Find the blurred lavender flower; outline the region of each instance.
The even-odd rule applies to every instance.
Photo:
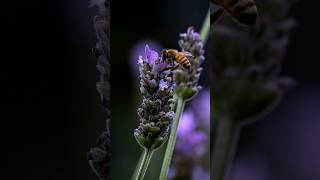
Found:
[[[109,31],[110,23],[110,0],[92,0],[89,8],[94,6],[98,7],[98,14],[94,18],[94,24],[98,41],[93,51],[96,56],[97,62],[97,68],[100,73],[100,80],[97,84],[97,91],[99,92],[102,104],[106,112],[106,127],[98,139],[97,145],[89,150],[88,155],[89,163],[92,169],[100,180],[106,180],[110,179],[109,173],[110,169],[111,146],[110,137],[110,131],[109,127],[110,119],[110,86],[109,82],[110,74],[110,66],[109,62],[110,56],[110,29]]]
[[[170,65],[166,60],[159,56],[157,52],[150,49],[148,45],[146,45],[145,50],[145,56],[143,57],[140,56],[138,62],[140,74],[140,85],[141,83],[140,91],[143,97],[143,101],[140,108],[138,110],[138,114],[140,118],[140,123],[139,127],[135,130],[134,134],[137,141],[141,146],[150,150],[154,150],[161,146],[168,139],[169,127],[173,118],[175,114],[171,109],[173,94],[173,81],[170,75],[171,73],[167,71],[163,71]]]
[[[287,18],[290,6],[293,0],[282,0],[284,1],[272,0],[267,1],[261,0],[255,0],[261,14],[259,20],[254,29],[240,26],[232,21],[228,18],[223,18],[215,26],[212,30],[213,37],[213,55],[214,59],[213,64],[213,78],[212,91],[215,98],[214,107],[216,115],[212,122],[213,126],[213,134],[215,137],[213,152],[213,163],[212,170],[214,180],[221,180],[226,179],[233,157],[238,138],[239,133],[243,125],[253,122],[269,112],[275,106],[282,96],[284,90],[294,84],[292,79],[287,77],[279,77],[282,62],[289,40],[290,33],[295,24],[293,19]]]
[[[206,89],[200,92],[196,99],[193,101],[189,109],[184,112],[180,121],[177,134],[177,139],[172,167],[170,169],[169,179],[173,180],[177,179],[181,180],[182,179],[209,179],[209,174],[203,164],[204,159],[209,156],[209,131],[208,126],[210,123],[210,106],[203,109],[201,107],[210,103],[209,91],[210,90]],[[198,116],[200,110],[204,115],[202,116]],[[201,120],[200,118],[205,118]]]
[[[261,8],[261,16],[254,30],[241,27],[227,19],[215,25],[213,30],[214,36],[213,44],[214,68],[213,72],[214,84],[213,91],[216,99],[215,108],[219,113],[225,112],[230,114],[231,118],[240,123],[256,119],[262,114],[271,108],[279,99],[284,89],[291,86],[294,81],[286,77],[278,77],[281,67],[281,63],[286,51],[287,46],[291,29],[295,26],[295,21],[287,16],[290,0],[281,1],[273,0],[268,1],[256,0],[256,2]]]
[[[198,166],[194,168],[193,173],[191,180],[210,180],[211,176],[210,178],[210,172],[207,171],[200,166]]]
[[[145,49],[145,45],[148,44],[148,46],[152,49],[157,52],[160,52],[162,48],[162,47],[156,40],[150,39],[143,39],[136,43],[132,48],[130,52],[130,66],[133,73],[138,74],[139,74],[139,68],[137,62],[137,57],[138,57],[142,54],[144,54]]]
[[[181,156],[192,158],[196,161],[200,159],[204,154],[206,151],[207,134],[202,130],[199,130],[199,123],[197,123],[197,119],[195,117],[192,112],[185,111],[181,119],[180,126],[179,124],[178,131],[176,147],[176,151],[178,151]]]
[[[184,33],[180,34],[180,37],[179,44],[183,52],[189,52],[195,57],[189,59],[191,66],[191,71],[188,72],[184,70],[180,69],[176,70],[174,73],[174,80],[176,84],[176,92],[178,97],[182,97],[183,99],[187,100],[195,96],[198,92],[200,88],[200,86],[198,86],[198,83],[202,69],[200,66],[204,60],[204,52],[202,43],[200,38],[200,34],[194,31],[193,27],[189,27],[186,33]]]
[[[207,128],[208,132],[210,129],[209,130],[210,126],[210,89],[207,88],[202,90],[201,91],[197,97],[191,102],[191,109],[192,109],[194,114],[197,118],[197,121],[201,121],[197,124],[200,124],[202,127]]]

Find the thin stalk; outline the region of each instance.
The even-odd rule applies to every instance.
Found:
[[[132,178],[132,180],[143,180],[147,169],[153,154],[154,150],[149,150],[151,149],[144,148],[144,149],[139,162],[137,166],[136,170]]]
[[[201,29],[200,33],[200,37],[202,41],[203,45],[205,45],[209,35],[210,29],[210,9],[209,9],[206,16]]]
[[[237,143],[240,130],[240,126],[235,124],[231,119],[225,117],[220,119],[219,120],[216,132],[216,137],[217,139],[214,145],[213,154],[212,161],[213,159],[211,174],[212,172],[212,180],[223,180],[227,179],[228,172],[231,166]]]
[[[176,114],[172,124],[171,131],[167,146],[162,166],[159,180],[167,180],[167,178],[169,170],[172,157],[175,146],[175,144],[177,136],[177,131],[180,119],[184,110],[185,104],[185,100],[181,98],[178,98],[177,103]]]

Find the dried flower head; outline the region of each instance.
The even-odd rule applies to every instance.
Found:
[[[180,34],[180,37],[179,44],[183,52],[188,52],[192,54],[193,56],[194,57],[189,59],[191,65],[191,69],[190,71],[186,71],[182,69],[177,69],[174,73],[174,81],[176,85],[176,95],[186,100],[190,99],[195,96],[198,92],[200,88],[200,86],[198,86],[198,83],[202,69],[200,66],[204,60],[204,52],[202,43],[200,38],[200,34],[194,31],[193,27],[189,27],[186,33],[184,33]]]
[[[98,41],[93,51],[96,56],[97,62],[97,68],[100,73],[100,79],[97,83],[97,90],[100,95],[101,102],[106,112],[106,127],[99,137],[96,146],[90,149],[88,153],[88,157],[89,163],[92,169],[97,176],[101,180],[106,180],[110,179],[109,171],[110,171],[111,145],[109,124],[111,119],[110,114],[110,86],[109,82],[110,74],[110,65],[109,61],[110,57],[110,29],[109,31],[110,23],[110,0],[92,0],[89,7],[97,6],[98,10],[98,14],[94,18],[94,25],[96,32],[96,36]]]
[[[170,66],[170,65],[166,59],[161,56],[156,52],[150,49],[148,45],[146,45],[145,50],[145,56],[143,57],[140,56],[138,61],[140,76],[140,85],[141,83],[140,91],[142,95],[143,99],[141,106],[138,109],[138,114],[140,118],[140,124],[138,128],[134,130],[134,135],[137,141],[142,147],[150,149],[156,149],[162,145],[168,139],[169,127],[174,116],[175,115],[173,111],[171,111],[171,106],[173,102],[173,83],[171,70],[167,68]]]

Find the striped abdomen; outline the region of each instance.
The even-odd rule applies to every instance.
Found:
[[[190,70],[191,66],[191,65],[188,59],[183,53],[180,52],[176,54],[174,59],[183,67],[188,70]]]

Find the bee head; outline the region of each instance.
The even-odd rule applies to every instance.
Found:
[[[168,50],[167,49],[163,49],[161,53],[165,58],[168,52]]]

